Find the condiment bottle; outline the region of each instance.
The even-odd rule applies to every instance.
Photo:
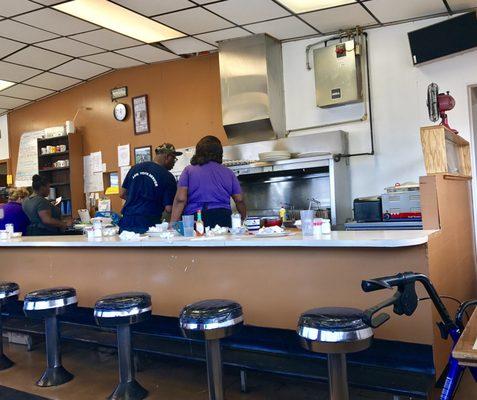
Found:
[[[318,236],[322,234],[322,226],[323,222],[321,218],[315,218],[313,221],[313,234],[314,236]]]
[[[322,234],[331,234],[331,227],[330,220],[328,219],[323,219],[322,222]]]
[[[286,219],[286,209],[282,206],[284,205],[282,205],[279,211],[279,216],[282,222],[283,223]]]
[[[205,232],[205,229],[204,224],[202,220],[202,215],[201,210],[198,210],[197,215],[197,220],[195,226],[196,232],[198,236],[203,236]]]

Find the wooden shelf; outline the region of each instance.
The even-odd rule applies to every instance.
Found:
[[[69,151],[64,151],[66,152],[59,152],[44,154],[40,154],[39,157],[41,158],[45,158],[54,156],[63,155],[68,155],[69,153]]]
[[[59,182],[55,183],[50,183],[50,186],[69,186],[70,184],[70,182]]]
[[[67,170],[71,167],[49,167],[51,168],[46,168],[39,170],[40,174],[42,172],[47,172],[61,170]]]
[[[57,141],[58,140],[68,140],[68,135],[64,135],[60,136],[52,137],[50,138],[38,139],[38,143],[40,144]]]

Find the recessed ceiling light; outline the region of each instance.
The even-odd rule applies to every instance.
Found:
[[[1,80],[0,81],[0,91],[1,91],[10,87],[14,85],[15,85],[15,83],[7,81]]]
[[[185,35],[156,21],[143,16],[106,0],[74,0],[54,6],[55,9],[122,34],[147,43],[153,43],[170,39],[181,37]]]
[[[347,4],[351,4],[356,2],[356,0],[277,0],[281,3],[286,7],[292,11],[296,13],[300,13],[318,10],[333,7]]]

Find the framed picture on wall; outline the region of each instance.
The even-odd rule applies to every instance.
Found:
[[[145,146],[143,147],[136,147],[134,150],[134,156],[135,164],[139,164],[137,163],[152,161],[152,146]]]
[[[148,111],[148,95],[140,95],[142,96],[133,97],[132,100],[133,115],[134,123],[134,131],[136,135],[141,134],[149,133],[150,131]]]

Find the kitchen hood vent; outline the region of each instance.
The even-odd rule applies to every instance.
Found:
[[[279,41],[265,34],[251,36],[223,41],[219,43],[219,53],[223,125],[229,140],[229,144],[239,144],[281,138],[286,136],[283,79],[282,48]]]

